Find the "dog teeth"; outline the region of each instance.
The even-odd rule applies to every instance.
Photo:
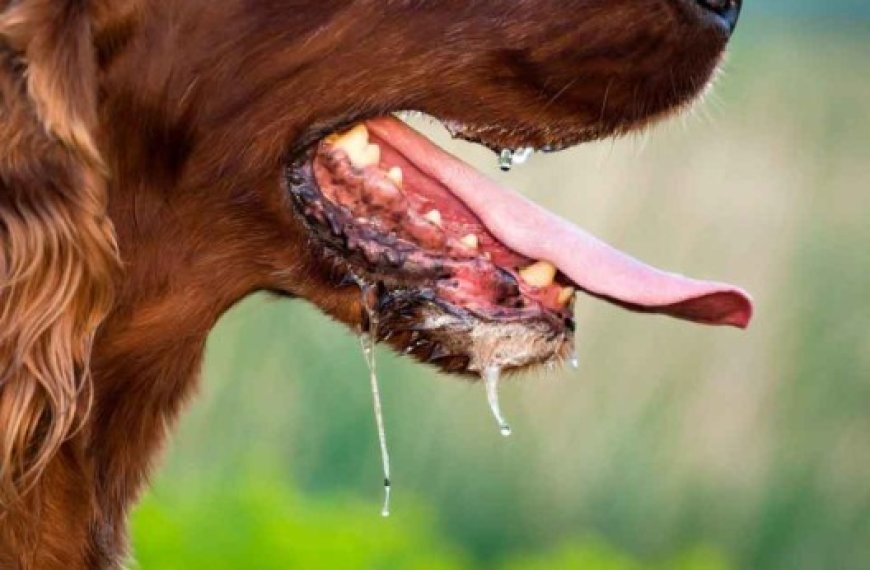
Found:
[[[460,239],[459,242],[464,246],[469,249],[478,249],[479,245],[479,239],[476,234],[470,233]]]
[[[400,167],[396,166],[389,169],[387,173],[387,178],[392,181],[395,186],[401,189],[403,185],[403,172]]]
[[[423,217],[428,221],[434,225],[440,227],[442,226],[442,216],[439,210],[433,209],[426,213]]]
[[[368,130],[364,124],[358,124],[346,132],[338,134],[328,138],[327,142],[333,146],[333,148],[343,150],[347,155],[352,165],[359,169],[376,165],[380,162],[381,155],[379,146],[374,144],[369,144],[369,134]]]
[[[519,271],[520,276],[527,284],[537,288],[547,287],[553,283],[556,273],[556,267],[551,263],[547,261],[538,261]]]
[[[369,133],[367,127],[361,123],[344,132],[334,134],[327,137],[326,142],[338,148],[345,150],[350,148],[362,150],[369,144]]]
[[[559,305],[564,307],[568,305],[573,298],[575,294],[576,290],[572,287],[563,287],[560,292],[557,300]]]

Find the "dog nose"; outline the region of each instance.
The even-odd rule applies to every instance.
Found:
[[[742,4],[742,0],[696,0],[699,6],[715,14],[728,28],[731,33],[736,26],[740,13]]]

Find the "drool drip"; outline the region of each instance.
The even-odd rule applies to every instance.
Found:
[[[509,172],[514,164],[513,159],[513,151],[509,149],[504,149],[499,153],[498,163],[501,170],[505,172]]]
[[[501,369],[497,366],[487,366],[484,370],[481,375],[484,380],[488,402],[493,415],[499,426],[500,432],[502,436],[507,437],[511,435],[512,429],[505,419],[501,411],[499,400],[498,386],[501,375]]]
[[[523,147],[514,150],[510,149],[504,149],[499,153],[498,160],[498,164],[500,169],[505,172],[509,172],[512,167],[521,165],[526,163],[534,152],[534,149],[530,147]]]
[[[567,356],[567,360],[570,366],[574,369],[579,369],[580,365],[579,358],[577,354],[576,349],[572,348]]]
[[[381,513],[382,517],[388,517],[390,513],[391,485],[391,477],[389,453],[387,445],[377,373],[374,348],[377,341],[378,329],[378,312],[377,308],[378,298],[377,287],[360,282],[361,294],[361,300],[364,313],[363,331],[360,336],[360,343],[369,372],[370,387],[372,394],[373,406],[379,442],[384,480],[384,501]]]

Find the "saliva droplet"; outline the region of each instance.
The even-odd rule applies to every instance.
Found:
[[[381,513],[382,517],[388,517],[390,513],[391,485],[391,475],[389,453],[387,445],[376,365],[374,346],[377,341],[378,329],[377,292],[374,286],[361,284],[362,300],[363,309],[366,313],[368,329],[361,331],[360,342],[364,358],[368,367],[373,406],[381,456],[384,481],[384,501]]]
[[[509,149],[503,149],[499,154],[498,161],[499,167],[502,171],[506,172],[510,171],[512,167],[521,165],[526,163],[534,152],[533,147],[524,147],[513,150]]]
[[[513,151],[509,149],[504,149],[499,153],[498,163],[499,167],[502,171],[506,172],[510,171],[514,163],[513,158]]]
[[[501,435],[505,437],[512,435],[512,430],[502,414],[499,401],[499,394],[498,389],[501,373],[501,369],[497,366],[487,366],[482,373],[482,377],[484,381],[489,406],[498,425]]]
[[[532,155],[535,150],[531,147],[525,147],[514,150],[512,154],[512,166],[518,166],[526,163]]]
[[[381,512],[381,516],[386,518],[390,516],[390,507],[391,485],[391,481],[388,479],[384,479],[384,491],[385,489],[384,501]]]
[[[579,358],[577,355],[576,351],[573,347],[568,354],[567,359],[570,366],[574,369],[579,369],[580,363]]]

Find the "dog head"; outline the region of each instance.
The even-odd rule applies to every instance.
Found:
[[[3,156],[0,166],[0,352],[5,367],[0,378],[0,463],[6,488],[37,473],[82,415],[92,334],[109,309],[114,289],[119,311],[133,312],[138,299],[170,290],[190,290],[192,305],[205,299],[225,307],[251,291],[268,290],[305,298],[355,329],[364,328],[403,351],[454,372],[478,372],[489,365],[517,369],[565,357],[573,340],[573,292],[581,290],[638,311],[660,312],[700,322],[745,326],[751,311],[747,296],[734,287],[664,274],[635,261],[493,183],[390,117],[396,111],[420,111],[443,122],[453,135],[492,148],[505,166],[534,150],[560,151],[582,142],[636,130],[687,105],[701,93],[716,70],[739,13],[740,0],[542,0],[532,1],[402,0],[163,0],[22,0],[6,3],[0,22],[3,51],[0,92]],[[124,267],[117,264],[116,237]]]

